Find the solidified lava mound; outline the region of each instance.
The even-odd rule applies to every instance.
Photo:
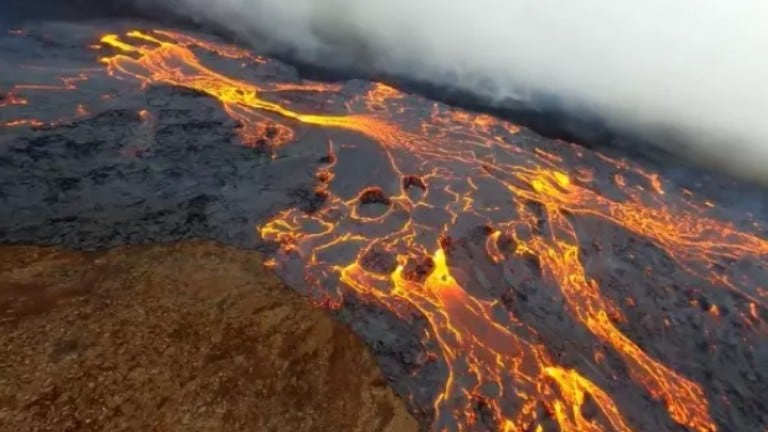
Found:
[[[264,268],[260,254],[209,243],[191,242],[165,246],[122,247],[102,252],[81,253],[46,247],[0,247],[0,353],[0,431],[134,430],[179,431],[416,431],[418,425],[387,386],[368,349],[345,327],[307,303]]]
[[[0,76],[0,201],[0,242],[102,249],[112,246],[206,238],[241,247],[262,249],[282,281],[348,324],[371,349],[387,381],[425,429],[455,431],[764,431],[768,424],[768,323],[768,243],[766,231],[768,192],[691,168],[654,172],[641,163],[544,138],[515,124],[433,102],[379,83],[356,81],[330,84],[303,80],[292,67],[206,36],[169,30],[134,29],[130,24],[67,25],[47,23],[15,31],[0,39],[0,56],[8,66]]]

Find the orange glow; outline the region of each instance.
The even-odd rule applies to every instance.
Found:
[[[86,73],[82,72],[74,76],[66,76],[59,78],[61,84],[18,84],[14,86],[14,90],[51,91],[64,91],[77,89],[77,84],[82,81],[86,81],[90,78]]]
[[[6,127],[23,127],[21,126],[39,127],[45,125],[46,123],[42,121],[35,119],[18,119],[16,120],[8,121],[2,124]]]
[[[302,83],[275,83],[267,90],[261,90],[264,92],[268,91],[279,92],[293,92],[297,91],[306,92],[337,92],[341,90],[341,86],[337,85],[332,85],[320,83],[312,83],[308,84]]]
[[[0,94],[0,107],[12,106],[17,105],[28,105],[28,100],[24,98],[19,96],[13,92],[10,92],[4,95]]]
[[[300,113],[261,98],[262,89],[254,85],[223,76],[204,66],[186,45],[162,41],[145,33],[135,31],[127,34],[131,37],[158,44],[152,47],[141,45],[134,45],[121,41],[117,35],[106,35],[101,40],[102,44],[113,47],[124,53],[102,59],[108,66],[110,73],[131,76],[146,84],[159,83],[187,87],[202,91],[220,100],[229,114],[244,125],[241,135],[245,142],[252,144],[259,138],[265,135],[266,125],[258,111],[268,112],[306,124],[341,128],[363,133],[381,141],[390,141],[395,128],[385,122],[370,117],[357,115],[339,116],[328,116]],[[289,129],[281,126],[275,141],[277,145],[281,145],[293,138]],[[218,46],[207,42],[199,44],[201,48]],[[124,54],[137,53],[141,55],[136,59]],[[165,32],[166,37],[173,34],[169,32]],[[192,38],[186,37],[185,41],[189,42]],[[227,51],[227,56],[235,55]]]
[[[82,104],[78,104],[76,108],[76,116],[80,117],[89,115],[89,112],[86,107]]]
[[[325,296],[318,303],[337,308],[346,292],[381,306],[408,320],[414,310],[428,322],[428,337],[437,347],[429,354],[447,364],[447,379],[434,403],[437,423],[455,420],[461,430],[475,430],[479,423],[474,408],[481,399],[489,408],[497,428],[504,431],[547,430],[540,406],[563,431],[629,431],[633,429],[603,382],[592,381],[579,370],[558,363],[558,356],[539,339],[535,329],[523,324],[496,300],[476,297],[452,262],[450,234],[463,218],[475,219],[486,228],[478,257],[477,273],[485,266],[505,270],[522,257],[535,257],[543,278],[556,285],[564,300],[563,310],[601,342],[600,350],[589,351],[600,369],[609,351],[621,358],[635,384],[665,407],[670,419],[684,427],[703,432],[717,430],[702,386],[645,352],[616,325],[627,321],[620,307],[604,296],[598,283],[588,277],[580,257],[581,240],[570,216],[587,216],[618,226],[655,244],[685,270],[749,300],[749,315],[755,319],[766,306],[766,296],[746,289],[747,282],[728,279],[714,265],[724,260],[768,259],[768,240],[707,216],[712,203],[696,201],[693,192],[666,190],[663,178],[626,162],[599,155],[590,164],[609,168],[620,197],[601,194],[595,182],[596,172],[572,162],[585,156],[581,151],[562,143],[562,153],[545,148],[528,149],[515,144],[519,126],[491,117],[433,104],[431,111],[414,113],[405,94],[384,84],[373,84],[367,91],[346,101],[347,111],[332,115],[315,114],[278,101],[282,92],[307,92],[336,96],[342,86],[319,83],[283,83],[260,85],[225,75],[204,64],[198,54],[202,51],[247,65],[259,65],[269,61],[242,49],[170,31],[133,32],[105,35],[99,40],[105,57],[100,58],[110,76],[147,85],[172,85],[198,90],[217,100],[228,115],[242,126],[237,130],[246,146],[288,146],[299,128],[312,126],[356,132],[380,144],[394,178],[391,196],[376,185],[360,185],[359,193],[348,200],[334,193],[334,169],[338,156],[331,145],[326,163],[317,173],[316,196],[323,199],[323,206],[310,213],[297,209],[285,210],[257,229],[264,240],[278,243],[281,251],[267,263],[278,272],[288,261],[298,259],[304,266],[306,282],[311,290]],[[368,268],[366,256],[381,251],[392,259],[380,268]],[[343,260],[331,257],[335,248],[347,246],[359,251],[355,257]],[[589,399],[600,411],[599,419],[585,417],[582,409]],[[490,184],[500,196],[489,198],[478,192]],[[61,79],[66,90],[85,77]],[[362,209],[369,203],[379,209],[373,216]],[[626,307],[636,307],[636,299],[626,298]],[[151,117],[147,111],[139,112],[144,121]],[[719,315],[716,305],[709,313]]]

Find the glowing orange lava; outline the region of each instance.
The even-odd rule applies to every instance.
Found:
[[[148,34],[135,31],[129,33],[128,36],[156,44],[155,46],[131,45],[121,41],[117,35],[107,35],[102,38],[101,43],[118,49],[125,53],[137,53],[139,57],[135,58],[122,54],[102,59],[113,73],[120,73],[132,76],[147,84],[159,83],[187,87],[205,92],[221,101],[229,114],[243,124],[242,136],[245,142],[251,143],[265,134],[265,119],[259,111],[269,112],[303,123],[322,126],[342,128],[366,134],[381,141],[391,141],[395,128],[385,122],[366,116],[349,115],[345,116],[329,116],[300,113],[263,99],[259,96],[263,89],[254,85],[221,75],[204,66],[188,46],[192,39],[188,37],[179,42],[169,42]],[[227,58],[237,54],[234,50],[224,49],[210,43],[200,43],[199,47],[211,49]],[[289,129],[281,129],[275,143],[279,145],[291,140],[292,136]],[[165,36],[173,35],[166,32]]]
[[[12,91],[4,95],[0,92],[0,107],[12,106],[17,105],[28,105],[28,100],[24,98],[19,96]]]
[[[16,119],[18,120],[13,120],[3,123],[4,126],[9,127],[13,127],[28,126],[37,127],[45,125],[45,123],[39,120],[35,119]]]
[[[346,200],[333,192],[333,160],[318,173],[324,205],[314,213],[288,209],[260,228],[262,238],[280,243],[282,251],[270,263],[271,267],[298,258],[305,266],[307,283],[320,285],[318,278],[338,278],[339,294],[349,290],[406,318],[410,309],[427,319],[430,338],[438,343],[437,356],[448,366],[448,380],[434,403],[436,429],[473,430],[479,423],[474,406],[482,399],[500,431],[549,430],[539,408],[543,406],[560,431],[634,430],[602,381],[597,383],[575,369],[560,365],[552,351],[537,340],[535,330],[521,323],[496,300],[475,297],[454,276],[447,245],[450,229],[465,218],[474,218],[489,227],[484,249],[491,264],[500,268],[523,255],[535,256],[546,279],[557,284],[574,319],[622,358],[633,381],[664,406],[671,420],[695,431],[716,431],[703,388],[644,351],[616,326],[622,315],[601,293],[600,286],[588,277],[579,257],[579,239],[568,215],[590,216],[619,226],[654,243],[685,269],[749,299],[751,316],[767,306],[761,290],[747,291],[741,281],[730,280],[714,268],[721,259],[768,258],[768,241],[703,215],[706,204],[687,199],[672,207],[660,176],[600,155],[602,162],[616,169],[615,183],[625,198],[620,200],[601,195],[590,187],[594,174],[584,169],[571,173],[563,157],[543,149],[526,149],[510,143],[520,127],[491,117],[437,106],[414,122],[404,94],[380,83],[346,104],[349,112],[333,115],[306,113],[267,99],[264,95],[292,91],[336,93],[341,88],[320,83],[261,86],[218,73],[202,63],[196,49],[252,65],[268,61],[245,50],[170,31],[132,31],[123,36],[112,34],[101,37],[101,46],[115,51],[101,59],[112,76],[135,79],[143,85],[170,85],[196,89],[220,101],[225,111],[242,125],[240,136],[250,146],[269,139],[273,147],[289,144],[299,123],[356,132],[376,141],[385,150],[391,170],[402,178],[399,192],[388,196],[380,190],[362,188],[359,196]],[[394,269],[370,269],[364,264],[366,255],[380,249],[394,257]],[[480,184],[492,185],[507,193],[504,203],[483,201]],[[347,244],[360,250],[355,259],[338,263],[331,250]],[[387,206],[384,212],[375,216],[360,214],[364,200]],[[585,416],[583,408],[589,399],[598,407],[599,416]],[[644,179],[646,186],[628,186],[627,174]],[[514,249],[500,247],[501,237],[513,238]],[[421,275],[408,269],[416,263],[428,263]],[[531,210],[530,202],[539,203],[544,214]],[[340,304],[331,292],[328,305]],[[545,218],[549,230],[537,228]]]

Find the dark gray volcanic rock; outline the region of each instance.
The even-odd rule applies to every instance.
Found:
[[[265,154],[235,143],[235,126],[209,98],[169,88],[157,88],[147,91],[148,104],[162,97],[163,107],[151,111],[158,118],[152,123],[141,121],[138,112],[142,106],[109,110],[63,126],[15,136],[5,136],[0,164],[0,198],[4,204],[0,211],[0,219],[4,222],[0,236],[5,243],[62,244],[70,247],[90,249],[129,243],[168,242],[192,237],[216,239],[241,246],[254,247],[257,235],[253,227],[280,209],[298,204],[301,199],[300,191],[313,185],[314,167],[323,150],[307,139],[303,154],[301,143],[275,161]]]
[[[35,118],[46,125],[0,128],[0,244],[60,245],[80,249],[101,249],[125,244],[169,242],[192,238],[211,239],[245,248],[267,248],[256,229],[281,211],[298,207],[304,213],[324,208],[324,198],[316,193],[318,169],[328,164],[331,142],[339,159],[334,167],[333,194],[350,201],[369,185],[379,189],[365,199],[365,211],[380,211],[404,181],[393,169],[380,145],[361,134],[290,123],[297,137],[283,147],[244,146],[237,136],[240,128],[213,98],[184,88],[165,86],[138,88],[137,83],[108,78],[98,66],[97,54],[85,48],[99,32],[87,26],[44,24],[25,37],[0,36],[0,57],[9,67],[0,72],[0,123]],[[602,295],[627,317],[625,321],[612,317],[618,328],[653,358],[703,385],[713,419],[723,431],[763,431],[768,425],[768,372],[768,330],[764,306],[750,308],[749,296],[766,301],[767,256],[712,264],[720,275],[747,281],[744,292],[731,291],[706,279],[707,266],[684,269],[661,248],[618,225],[580,215],[567,215],[578,233],[580,258],[587,275],[599,283]],[[545,277],[536,257],[517,254],[502,266],[492,266],[484,254],[488,232],[478,228],[482,220],[470,216],[451,226],[450,257],[457,278],[473,297],[498,302],[501,323],[506,310],[537,331],[518,330],[548,348],[561,366],[574,368],[609,392],[636,430],[682,430],[669,416],[661,402],[653,400],[639,384],[633,383],[623,360],[568,312],[561,289]],[[343,300],[336,312],[372,349],[388,381],[426,426],[434,417],[433,403],[448,375],[445,362],[429,354],[436,350],[425,319],[409,309],[399,314],[340,289],[337,279],[329,278],[316,298],[303,261],[289,258],[279,274],[292,288],[322,301],[324,295]],[[765,239],[762,225],[768,215],[766,191],[688,168],[662,171],[667,191],[686,187],[718,205],[707,215],[724,219]],[[222,63],[221,69],[251,80],[299,83],[295,69],[273,62],[253,70]],[[516,208],[503,187],[479,178],[478,206],[498,210],[489,219],[507,219]],[[614,173],[603,168],[591,153],[578,160],[570,150],[562,152],[565,164],[595,164],[602,195],[618,201],[624,193],[610,182]],[[72,89],[20,91],[29,103],[13,105],[10,89],[21,82],[65,86],[84,69],[94,69]],[[566,145],[524,130],[513,137],[518,146],[558,154]],[[295,94],[290,102],[313,112],[338,112],[345,102]],[[446,195],[475,171],[458,171],[455,177],[428,190],[434,196]],[[365,264],[385,274],[395,266],[393,257],[372,252]],[[448,217],[442,209],[418,208],[409,216],[429,222]],[[368,90],[368,82],[349,82],[338,93],[347,98]],[[427,116],[434,106],[428,101],[412,96],[411,109]],[[539,235],[551,230],[540,204],[526,203],[540,215]],[[477,401],[478,429],[494,424],[495,419],[485,419],[483,403]],[[358,251],[347,248],[333,251],[338,262],[348,262]],[[514,159],[518,156],[477,151],[473,160],[489,157]],[[426,193],[428,187],[413,177],[410,184]],[[126,23],[107,26],[111,32],[127,28]]]

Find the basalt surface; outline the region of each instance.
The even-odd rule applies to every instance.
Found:
[[[212,239],[238,247],[259,249],[269,255],[268,265],[290,286],[349,325],[369,345],[388,382],[425,428],[440,430],[634,430],[763,431],[768,424],[768,377],[761,365],[768,364],[766,190],[691,168],[652,170],[639,163],[538,136],[528,130],[490,116],[457,109],[375,83],[352,81],[333,84],[303,81],[292,67],[204,36],[143,28],[131,23],[76,25],[47,23],[12,32],[0,40],[0,55],[9,66],[0,76],[0,122],[0,242],[53,245],[94,251],[125,244],[163,243],[195,238]]]

